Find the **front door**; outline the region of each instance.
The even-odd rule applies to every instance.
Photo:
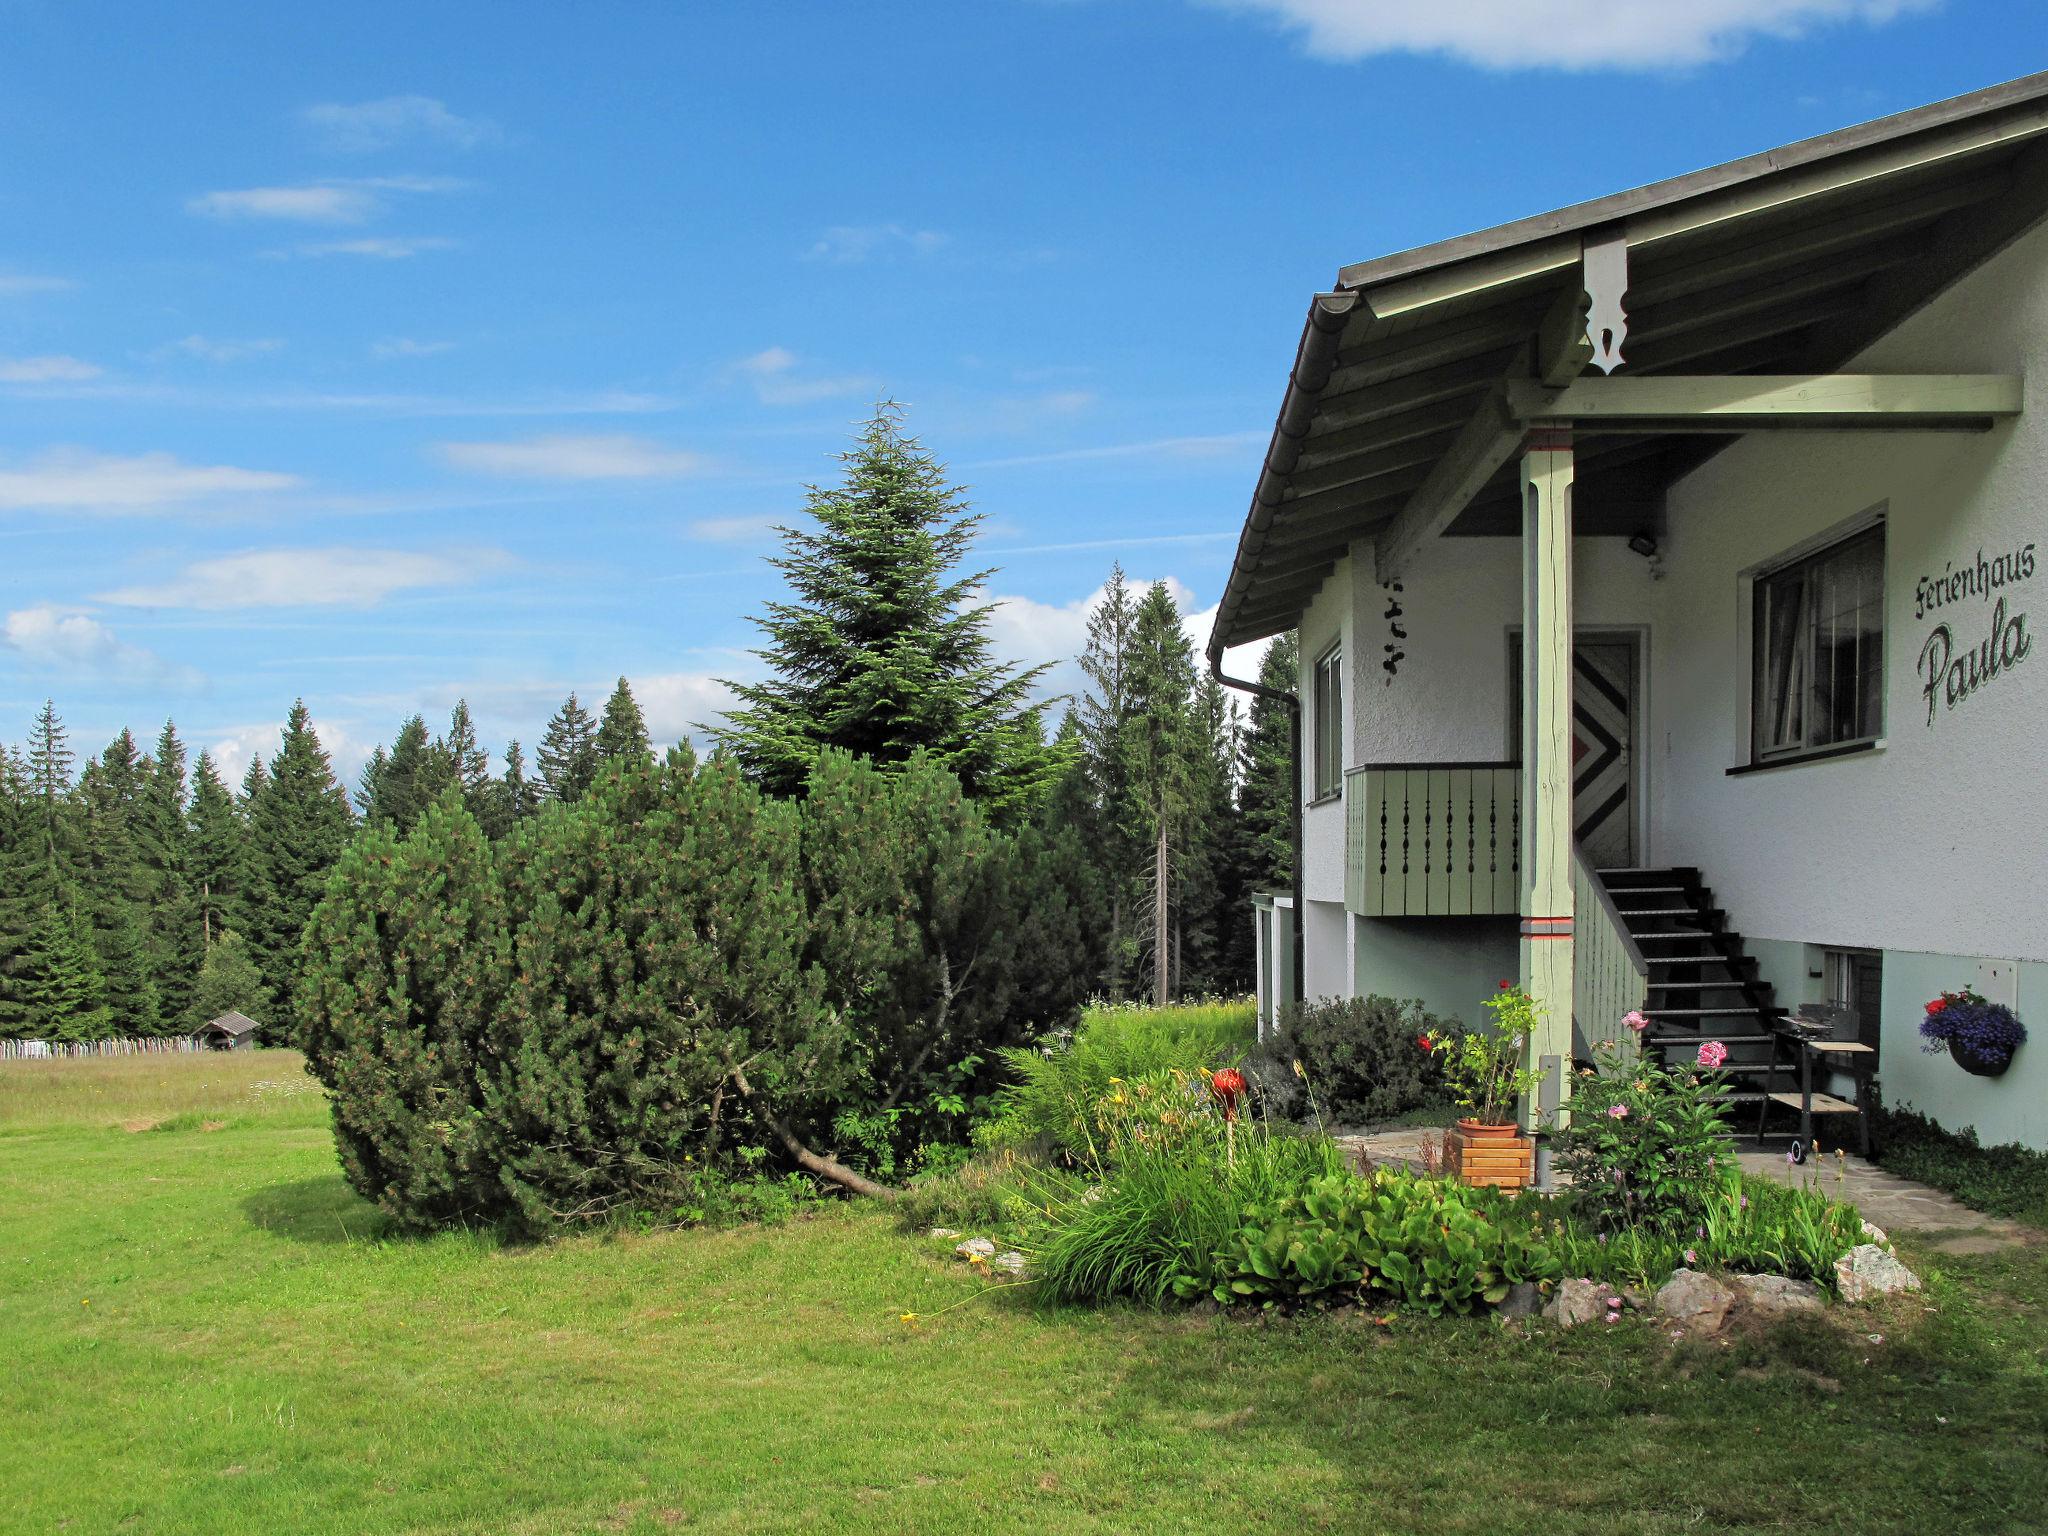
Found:
[[[1573,692],[1574,835],[1594,869],[1633,867],[1638,862],[1637,817],[1637,766],[1639,637],[1625,634],[1581,634],[1575,642]],[[1518,756],[1521,737],[1521,635],[1510,637],[1511,701],[1510,739]]]

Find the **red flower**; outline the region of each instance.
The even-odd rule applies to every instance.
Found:
[[[1927,1014],[1931,1015],[1944,1011],[1949,1004],[1949,1000],[1945,995],[1927,1003],[1925,1010]]]
[[[1432,1043],[1426,1034],[1416,1036],[1416,1042],[1421,1050],[1425,1053],[1430,1053],[1433,1049]]]
[[[1498,986],[1500,990],[1510,990],[1513,984],[1510,980],[1503,979],[1498,982]]]
[[[1237,1099],[1246,1091],[1246,1080],[1240,1072],[1233,1068],[1224,1068],[1213,1073],[1211,1081],[1212,1090],[1222,1104],[1226,1120],[1234,1119]]]

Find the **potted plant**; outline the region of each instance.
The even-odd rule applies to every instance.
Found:
[[[1484,1004],[1494,1020],[1490,1029],[1452,1032],[1429,1031],[1418,1038],[1418,1045],[1438,1063],[1457,1103],[1471,1113],[1458,1119],[1445,1141],[1446,1162],[1465,1184],[1518,1188],[1530,1183],[1533,1172],[1533,1140],[1523,1133],[1515,1115],[1520,1100],[1540,1083],[1543,1073],[1527,1064],[1537,1016],[1537,1002],[1511,981],[1502,980],[1497,993]]]
[[[1989,1001],[1969,988],[1945,992],[1927,1004],[1919,1029],[1930,1054],[1946,1048],[1956,1064],[1975,1076],[2000,1077],[2009,1068],[2014,1052],[2026,1039],[2026,1029],[2010,1007]]]

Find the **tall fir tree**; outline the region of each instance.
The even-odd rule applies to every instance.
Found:
[[[39,777],[29,762],[10,752],[0,759],[0,1036],[66,1041],[96,1039],[108,1034],[108,1017],[101,1003],[101,981],[87,923],[52,854]]]
[[[388,753],[375,753],[365,769],[358,799],[364,821],[389,823],[401,837],[411,830],[429,805],[435,803],[446,789],[460,787],[455,762],[446,744],[432,739],[422,717],[416,713],[402,724]]]
[[[155,1035],[162,1026],[156,983],[148,961],[142,916],[149,910],[150,882],[136,843],[145,765],[138,759],[131,734],[124,730],[81,774],[77,792],[82,816],[83,842],[78,899],[88,921],[111,1032],[126,1037]]]
[[[34,724],[28,756],[31,789],[38,815],[37,819],[48,859],[61,869],[74,853],[70,822],[67,813],[75,757],[69,745],[68,736],[51,700],[47,699]]]
[[[1141,842],[1150,852],[1150,867],[1143,876],[1146,905],[1142,943],[1150,961],[1150,992],[1157,1002],[1169,1000],[1176,992],[1182,922],[1186,915],[1181,898],[1198,850],[1196,834],[1206,734],[1193,706],[1195,674],[1191,648],[1182,629],[1178,606],[1164,583],[1154,583],[1138,602],[1132,630],[1128,682],[1128,711],[1121,735],[1121,752]]]
[[[625,677],[621,675],[605,706],[595,740],[596,753],[601,762],[635,760],[652,755],[652,746],[642,713]]]
[[[166,1029],[176,1028],[188,1017],[205,947],[199,901],[190,879],[187,753],[172,721],[166,721],[158,739],[141,799],[141,812],[136,828],[137,846],[150,888],[143,920],[146,954]]]
[[[515,738],[508,742],[504,756],[504,768],[500,777],[491,783],[478,822],[490,839],[496,841],[510,835],[519,824],[537,812],[540,800],[539,788],[527,776],[521,743]]]
[[[981,521],[939,463],[902,430],[900,407],[884,402],[841,461],[846,468],[840,485],[809,489],[807,527],[781,529],[784,553],[772,561],[790,586],[791,601],[772,603],[760,624],[768,642],[758,653],[771,674],[762,682],[730,683],[740,703],[711,733],[766,790],[785,797],[800,794],[821,752],[833,746],[892,769],[922,750],[1002,819],[1017,819],[1039,801],[1061,766],[1043,736],[1042,705],[1030,697],[1043,668],[1021,669],[996,661],[988,629],[991,606],[974,598],[991,571],[962,569]]]
[[[1143,884],[1139,871],[1142,831],[1140,813],[1133,796],[1124,732],[1132,713],[1131,674],[1138,599],[1119,564],[1115,565],[1089,617],[1086,643],[1078,664],[1088,684],[1075,709],[1074,722],[1096,808],[1097,834],[1094,844],[1106,891],[1109,925],[1104,983],[1111,997],[1123,998],[1134,984],[1131,974],[1140,944],[1136,928]]]
[[[1291,888],[1293,876],[1292,815],[1297,792],[1288,706],[1266,695],[1253,695],[1244,741],[1240,802],[1246,833],[1246,868],[1251,890],[1276,891]],[[1261,686],[1285,694],[1294,694],[1298,685],[1298,640],[1292,630],[1274,639],[1264,651],[1258,676]]]
[[[307,707],[302,700],[295,702],[282,735],[281,746],[249,806],[253,897],[243,931],[265,983],[267,1015],[255,1015],[267,1040],[280,1041],[290,1038],[287,1016],[293,988],[299,940],[322,893],[327,874],[349,840],[353,825],[348,799],[315,732]]]
[[[563,803],[574,803],[584,798],[595,779],[599,762],[596,745],[596,724],[573,690],[546,726],[537,755],[538,778],[544,798]]]
[[[205,957],[230,925],[232,917],[245,909],[249,874],[246,827],[233,798],[220,777],[209,752],[202,750],[194,768],[192,796],[188,813],[189,858],[188,874],[197,904],[203,969]],[[193,1017],[197,1007],[183,1017],[186,1024],[206,1022]]]
[[[449,729],[445,741],[445,752],[467,810],[480,821],[486,819],[494,790],[488,753],[481,747],[472,715],[466,699],[459,699],[451,712]]]

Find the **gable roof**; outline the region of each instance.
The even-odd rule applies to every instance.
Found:
[[[238,1011],[231,1011],[212,1020],[198,1032],[204,1033],[217,1030],[228,1034],[239,1035],[251,1032],[260,1027],[257,1023]]]
[[[1290,629],[1340,557],[1390,523],[1505,377],[1527,377],[1537,330],[1580,281],[1579,259],[1587,238],[1626,235],[1630,270],[1626,374],[1833,371],[2048,214],[2048,72],[1684,175],[1340,269],[1336,288],[1313,298],[1209,644],[1210,655]],[[1660,526],[1665,489],[1730,439],[1616,434],[1581,445],[1574,498],[1581,533],[1630,533]],[[1520,526],[1512,463],[1467,508],[1452,533],[1511,532]]]

